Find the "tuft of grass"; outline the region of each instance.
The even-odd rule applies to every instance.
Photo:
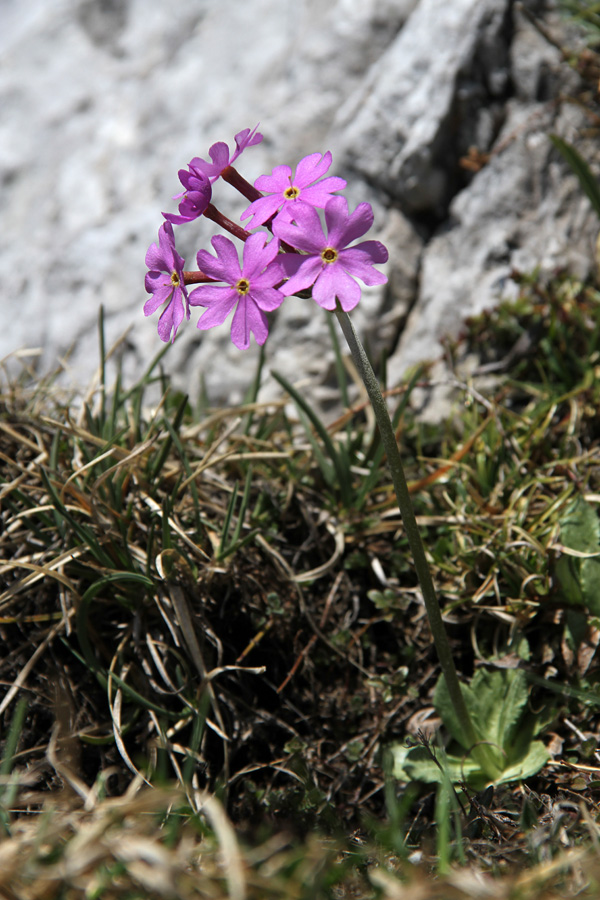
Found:
[[[466,896],[478,879],[501,896],[549,896],[596,888],[600,701],[598,594],[593,575],[599,538],[600,446],[597,420],[600,310],[598,289],[561,275],[548,282],[515,273],[520,299],[468,322],[461,341],[447,349],[451,359],[478,351],[480,368],[466,385],[458,380],[454,413],[438,427],[421,423],[411,410],[411,391],[428,386],[426,370],[418,371],[405,388],[387,392],[459,669],[466,684],[514,682],[493,674],[518,669],[520,711],[535,710],[536,740],[543,741],[550,762],[536,776],[480,790],[447,776],[452,748],[434,713],[437,668],[406,543],[377,437],[359,398],[333,422],[290,413],[287,397],[264,405],[257,401],[260,368],[247,403],[231,410],[193,409],[186,397],[171,392],[156,360],[133,388],[101,383],[81,398],[63,398],[52,381],[6,380],[0,394],[0,634],[2,639],[0,719],[0,807],[6,870],[31,885],[46,875],[95,896],[145,895],[194,895],[183,871],[206,852],[207,896],[278,896],[397,896],[405,882],[429,896]],[[386,768],[386,747],[416,740],[447,770],[438,787],[393,780]],[[145,813],[135,805],[140,795],[162,807],[174,795],[178,815]],[[118,831],[135,836],[141,857],[119,851]],[[224,840],[236,861],[228,876],[221,866]],[[156,865],[171,874],[149,887],[147,870]],[[83,833],[99,836],[103,851],[91,854]],[[336,489],[333,453],[346,490]],[[440,882],[422,881],[435,868]]]

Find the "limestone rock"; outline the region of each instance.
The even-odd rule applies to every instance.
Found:
[[[477,134],[477,120],[484,109],[489,120],[490,113],[506,93],[508,85],[508,57],[507,22],[510,3],[506,0],[421,0],[406,24],[341,111],[337,121],[342,129],[344,160],[349,167],[399,201],[406,212],[417,213],[443,210],[453,190],[452,173],[458,154],[468,148],[459,146],[468,125],[472,142]]]
[[[239,167],[250,181],[283,161],[292,165],[309,152],[334,150],[334,170],[348,178],[350,205],[367,200],[375,207],[375,234],[389,245],[388,286],[366,290],[353,318],[375,353],[395,350],[391,371],[400,379],[407,365],[438,352],[436,339],[474,309],[492,303],[503,292],[510,266],[553,265],[565,259],[585,268],[595,232],[588,205],[545,139],[549,126],[570,137],[580,126],[576,112],[555,102],[566,70],[559,55],[516,10],[514,0],[334,0],[325,6],[315,0],[180,0],[175,4],[151,4],[136,0],[3,0],[0,7],[0,177],[2,186],[0,264],[5,275],[0,320],[0,358],[27,345],[42,347],[41,370],[55,366],[72,346],[67,367],[71,379],[86,386],[98,362],[97,317],[103,305],[109,346],[127,332],[118,349],[128,381],[140,375],[161,348],[155,319],[143,319],[145,254],[161,223],[161,210],[174,211],[178,169],[219,139],[231,143],[235,132],[260,122],[265,141],[245,154]],[[240,400],[256,370],[258,347],[241,354],[231,344],[227,327],[200,334],[190,322],[162,362],[178,386],[196,394],[202,380],[213,404]],[[313,397],[325,406],[334,401],[330,381],[333,356],[324,314],[314,304],[291,298],[273,318],[265,365],[293,379],[309,377]],[[206,220],[178,229],[178,247],[193,268],[196,249],[207,245],[213,229]],[[459,164],[471,144],[491,154],[490,163],[472,177]],[[217,184],[214,197],[225,213],[237,216],[245,206],[226,184]],[[267,382],[264,396],[279,389]]]
[[[555,132],[572,139],[583,123],[582,115],[574,105],[556,103],[558,84],[575,91],[576,83],[562,65],[559,50],[545,42],[530,23],[520,18],[511,49],[511,82],[520,85],[516,95],[505,104],[505,122],[491,150],[489,162],[474,175],[470,183],[452,199],[446,219],[423,250],[419,295],[398,346],[389,363],[390,378],[399,379],[407,368],[418,362],[438,355],[431,350],[444,335],[457,336],[465,317],[496,305],[501,298],[511,298],[517,291],[509,276],[513,269],[527,272],[539,267],[549,273],[562,266],[584,278],[592,267],[594,243],[598,222],[577,181],[551,144],[548,135]]]

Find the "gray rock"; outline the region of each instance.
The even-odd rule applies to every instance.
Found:
[[[265,141],[243,157],[243,173],[251,180],[285,160],[294,165],[305,153],[328,149],[324,142],[334,113],[395,36],[417,0],[363,0],[359,5],[342,0],[324,7],[309,0],[257,0],[246,5],[233,0],[178,0],[178,4],[149,4],[138,0],[6,0],[0,6],[0,177],[3,184],[1,266],[11,274],[9,301],[1,306],[0,357],[26,345],[42,347],[41,368],[57,365],[71,346],[67,369],[75,382],[87,383],[98,359],[96,325],[100,304],[104,306],[108,345],[129,331],[119,349],[129,378],[138,375],[160,348],[155,322],[142,317],[145,249],[156,239],[161,210],[176,210],[170,197],[180,189],[176,171],[196,155],[204,156],[213,140],[233,140],[234,133],[261,120]],[[202,336],[191,326],[183,330],[164,364],[180,385],[195,391],[202,377],[214,402],[240,398],[256,368],[257,347],[242,355],[231,346],[226,327]],[[313,308],[301,335],[302,361],[320,359],[329,341],[320,310]],[[207,244],[212,230],[206,221],[180,231],[181,248],[193,268],[195,250]],[[224,211],[236,215],[247,205],[225,185],[219,184],[215,196]],[[280,344],[269,343],[277,357],[288,359],[295,336],[279,328]]]
[[[373,67],[357,91],[343,107],[338,117],[345,164],[401,203],[406,212],[441,212],[447,203],[451,189],[451,173],[458,154],[468,148],[457,146],[469,115],[494,104],[507,91],[507,28],[509,0],[421,0],[397,38]]]
[[[62,363],[73,383],[87,385],[98,360],[97,320],[100,304],[105,310],[107,344],[117,343],[126,378],[138,377],[162,346],[156,334],[156,318],[144,319],[144,256],[161,223],[160,211],[174,211],[178,169],[219,139],[231,143],[235,132],[260,122],[265,141],[245,154],[238,166],[250,181],[283,161],[293,165],[306,153],[334,149],[334,170],[348,178],[351,205],[368,199],[376,213],[374,234],[390,246],[387,287],[366,290],[353,318],[375,353],[394,348],[393,371],[398,379],[416,359],[437,354],[436,339],[471,310],[496,301],[511,265],[553,264],[566,258],[585,269],[593,228],[588,206],[547,144],[544,130],[551,125],[569,136],[579,127],[576,111],[552,106],[565,72],[556,52],[519,16],[513,21],[511,0],[338,0],[324,6],[314,0],[183,0],[167,5],[130,0],[3,0],[0,7],[0,177],[2,186],[0,264],[5,275],[5,299],[0,310],[0,358],[23,347],[41,347],[40,370]],[[191,322],[180,334],[162,364],[178,385],[196,395],[203,381],[213,404],[240,400],[254,374],[259,348],[240,353],[231,345],[227,326],[200,334]],[[291,298],[274,317],[265,364],[292,379],[310,379],[311,395],[325,407],[336,399],[331,379],[333,355],[324,314],[314,303]],[[205,220],[178,229],[178,246],[192,268],[197,248],[208,245],[213,227]],[[492,152],[491,163],[470,180],[458,164],[471,144]],[[214,197],[225,213],[237,217],[246,204],[226,184],[217,184]],[[265,397],[279,393],[276,384],[266,383]]]
[[[562,266],[584,279],[590,272],[593,261],[593,246],[599,224],[577,181],[551,144],[548,135],[555,132],[571,138],[582,125],[582,115],[574,105],[556,103],[556,88],[562,71],[562,85],[567,88],[559,51],[543,40],[531,24],[521,18],[511,47],[512,80],[521,85],[517,95],[505,104],[505,123],[492,149],[489,163],[476,173],[469,185],[456,195],[449,208],[447,218],[423,251],[419,296],[397,348],[388,363],[391,380],[400,379],[408,367],[433,356],[434,341],[458,334],[465,317],[495,306],[501,298],[516,296],[516,285],[509,279],[512,269],[527,272],[537,267],[549,273]],[[542,102],[541,78],[555,82],[548,97]]]

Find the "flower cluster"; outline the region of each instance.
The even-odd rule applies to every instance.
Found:
[[[331,152],[310,154],[299,162],[294,173],[286,164],[274,168],[270,176],[262,175],[251,185],[232,166],[246,148],[258,144],[263,137],[256,129],[240,131],[235,137],[235,149],[231,154],[226,143],[218,142],[209,147],[209,161],[196,157],[178,174],[184,190],[173,199],[180,199],[179,214],[163,213],[165,221],[159,230],[158,245],[153,244],[146,254],[146,291],[152,295],[143,307],[146,317],[165,304],[158,322],[158,335],[164,342],[173,341],[184,316],[190,319],[190,307],[205,307],[196,327],[205,330],[222,324],[232,311],[231,339],[238,349],[248,349],[251,333],[260,346],[268,336],[267,312],[277,309],[286,297],[310,290],[312,298],[325,310],[335,310],[337,303],[345,312],[354,308],[362,297],[358,279],[368,286],[386,283],[387,277],[373,265],[387,262],[389,252],[381,242],[372,239],[352,244],[373,226],[373,212],[369,203],[362,203],[350,214],[346,199],[338,193],[346,187],[345,179],[327,175],[332,163]],[[233,236],[244,241],[241,265],[235,243],[223,235],[216,235],[211,241],[216,257],[206,250],[197,251],[198,272],[183,271],[185,263],[176,250],[173,226],[188,223],[203,215],[208,217]],[[212,203],[212,187],[220,177],[233,186],[251,203],[240,216],[241,221],[248,219],[247,230],[226,218]],[[323,209],[324,226],[317,210]],[[253,231],[262,226],[268,230]],[[190,285],[199,286],[187,292]]]

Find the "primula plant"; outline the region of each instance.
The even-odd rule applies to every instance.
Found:
[[[196,326],[203,331],[223,324],[232,312],[231,338],[238,350],[248,349],[251,335],[262,346],[268,337],[268,315],[293,295],[335,313],[373,406],[442,670],[442,678],[437,693],[440,715],[462,750],[462,772],[467,758],[479,785],[533,774],[546,760],[541,745],[530,746],[532,733],[515,754],[506,754],[503,742],[508,733],[491,727],[489,717],[481,713],[481,702],[475,709],[473,689],[461,688],[411,501],[392,424],[377,379],[347,313],[361,301],[361,285],[385,284],[387,276],[374,266],[388,261],[388,251],[379,240],[360,240],[374,224],[371,204],[362,202],[351,212],[346,199],[338,193],[347,186],[343,178],[327,175],[332,164],[332,153],[313,153],[300,160],[294,172],[288,165],[280,165],[250,185],[233,166],[244,150],[259,143],[263,137],[256,129],[238,132],[233,153],[220,141],[209,149],[209,161],[196,157],[178,175],[185,190],[172,199],[179,200],[179,214],[165,213],[157,242],[147,252],[146,290],[152,295],[143,308],[147,317],[164,306],[157,325],[160,339],[173,342],[184,317],[190,319],[191,307],[204,307]],[[197,271],[184,270],[184,260],[177,254],[173,226],[186,225],[201,216],[207,217],[244,246],[241,262],[235,242],[222,234],[211,238],[215,256],[204,248],[197,251]],[[239,217],[249,230],[225,217],[212,203],[213,185],[220,178],[239,191],[249,203]],[[519,706],[502,678],[496,679],[488,699],[494,708],[506,693],[506,720],[514,724],[522,714],[523,686],[520,681]],[[397,773],[413,770],[427,780],[420,757],[413,760],[410,751],[396,756]]]

